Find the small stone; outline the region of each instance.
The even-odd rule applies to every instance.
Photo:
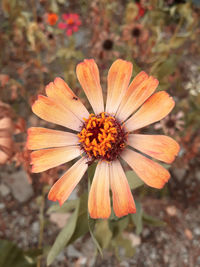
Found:
[[[1,185],[0,183],[0,194],[2,197],[6,197],[8,194],[9,196],[10,190],[6,185],[2,183]]]
[[[12,193],[14,197],[18,202],[23,203],[30,199],[33,195],[33,190],[32,185],[28,182],[28,178],[26,172],[22,170],[17,172],[16,172],[11,175],[7,178],[7,184],[11,189]]]
[[[38,221],[36,221],[32,223],[32,230],[34,234],[38,234],[39,232],[40,226]]]
[[[87,262],[87,258],[85,257],[81,257],[75,262],[75,266],[79,267],[80,266],[85,266]]]
[[[132,233],[123,233],[123,236],[131,241],[131,245],[134,247],[139,246],[141,244],[141,240],[140,236],[137,235]]]
[[[71,214],[69,213],[51,213],[50,216],[50,221],[54,222],[59,228],[63,228],[66,225],[67,221],[69,218]]]
[[[199,236],[200,234],[200,228],[195,228],[194,230],[194,234]]]
[[[83,255],[71,245],[70,244],[67,248],[67,253],[69,257],[79,258]]]
[[[61,251],[59,255],[57,256],[56,260],[60,262],[63,262],[66,258],[64,252],[65,251]]]
[[[200,181],[200,171],[197,171],[195,174],[196,179],[199,181]]]
[[[197,266],[199,266],[200,264],[200,256],[198,256],[197,261]]]
[[[5,208],[5,204],[4,203],[0,203],[0,210]]]
[[[174,174],[180,182],[181,181],[182,181],[183,178],[186,173],[186,169],[180,168],[175,168],[174,170]]]
[[[174,216],[177,214],[177,210],[175,206],[169,206],[167,207],[166,208],[166,212],[169,214],[167,215]]]
[[[191,229],[190,231],[187,227],[184,231],[185,234],[188,239],[191,240],[193,239],[193,235],[191,231]]]

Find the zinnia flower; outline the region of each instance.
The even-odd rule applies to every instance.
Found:
[[[58,18],[57,14],[53,13],[49,13],[47,17],[47,19],[48,23],[52,26],[55,25],[58,19]]]
[[[161,122],[155,124],[154,127],[156,129],[163,129],[164,133],[167,134],[174,135],[177,130],[179,131],[183,131],[184,122],[183,117],[184,117],[184,113],[181,111],[180,110],[177,114],[169,115],[164,118]]]
[[[136,18],[136,20],[137,20],[142,17],[143,17],[145,13],[145,9],[143,7],[141,3],[137,2],[136,3],[136,4],[138,8],[138,14]]]
[[[66,32],[67,36],[71,36],[73,32],[77,32],[81,23],[80,19],[78,14],[74,13],[70,13],[68,14],[63,14],[62,17],[64,21],[65,22],[60,22],[58,25],[59,28],[62,29],[66,29]]]
[[[119,56],[119,52],[115,49],[120,45],[119,38],[119,36],[106,30],[100,29],[99,30],[97,33],[95,33],[89,45],[91,55],[101,60],[104,59],[108,60],[114,57],[118,57]],[[98,33],[101,32],[100,34]]]
[[[106,107],[104,109],[104,103],[98,68],[93,59],[88,59],[78,65],[76,70],[78,79],[95,113],[90,114],[78,98],[61,78],[57,78],[45,87],[47,96],[39,95],[32,107],[33,112],[38,116],[46,121],[60,125],[75,131],[75,133],[35,127],[29,129],[27,145],[29,149],[34,150],[31,154],[32,171],[36,173],[44,171],[79,157],[78,161],[54,184],[49,193],[48,198],[53,201],[59,201],[60,205],[65,202],[88,168],[94,161],[98,162],[89,194],[88,203],[89,214],[93,218],[107,218],[111,215],[110,192],[111,187],[113,208],[116,216],[120,217],[136,211],[134,200],[123,168],[120,162],[121,157],[148,186],[161,189],[170,177],[169,172],[163,167],[149,158],[149,156],[167,163],[172,163],[179,150],[179,145],[169,137],[161,135],[145,135],[131,133],[136,130],[162,119],[174,108],[174,100],[164,91],[153,94],[158,84],[158,80],[142,71],[135,77],[130,85],[129,84],[132,73],[132,63],[119,59],[114,62],[109,70]],[[147,155],[147,157],[137,152],[137,150]]]

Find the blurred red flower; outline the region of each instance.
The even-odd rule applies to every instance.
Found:
[[[81,26],[81,21],[78,14],[74,13],[70,13],[68,14],[63,14],[62,16],[62,20],[63,18],[64,22],[60,22],[58,25],[59,28],[62,29],[66,29],[66,35],[69,36],[70,36],[74,33],[72,32],[77,32],[79,29],[80,24]]]
[[[136,20],[140,19],[139,18],[144,16],[145,12],[145,10],[141,4],[142,3],[137,2],[136,4],[138,8],[138,16],[137,14]]]

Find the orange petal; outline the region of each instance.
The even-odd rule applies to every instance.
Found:
[[[108,73],[108,86],[107,93],[106,112],[107,112],[111,114],[115,114],[126,91],[128,87],[132,73],[132,63],[119,59],[112,64]]]
[[[36,173],[44,171],[62,164],[67,162],[81,155],[81,152],[79,146],[69,146],[67,147],[63,147],[48,149],[41,150],[35,151],[31,153],[31,164],[33,164],[32,168],[32,172]]]
[[[128,131],[132,131],[143,127],[153,123],[160,120],[166,116],[173,108],[175,104],[173,98],[168,95],[165,91],[161,91],[161,92],[156,93],[149,98],[142,106],[125,124],[126,128],[127,127]]]
[[[95,113],[98,114],[104,111],[104,105],[103,100],[102,89],[100,84],[99,71],[97,66],[94,60],[92,59],[85,59],[84,62],[79,63],[76,70],[77,76],[80,83],[92,107]]]
[[[33,127],[28,129],[27,148],[31,150],[34,150],[46,148],[59,147],[65,146],[74,145],[78,144],[78,136],[72,133],[43,128],[37,127]]]
[[[130,166],[143,181],[148,185],[152,187],[157,188],[159,189],[163,187],[165,183],[169,180],[170,176],[169,172],[167,170],[157,163],[147,158],[140,154],[129,149],[125,149],[121,156]]]
[[[89,116],[89,114],[86,108],[85,107],[78,98],[72,91],[65,82],[61,78],[57,77],[54,81],[54,83],[52,82],[47,85],[45,89],[46,91],[47,96],[54,100],[58,103],[62,104],[65,108],[69,110],[82,121],[84,121],[83,118],[88,118]]]
[[[1,131],[4,130],[8,131],[9,132],[13,131],[12,130],[12,124],[13,126],[12,120],[8,117],[4,117],[0,119],[0,127]]]
[[[58,200],[60,205],[61,205],[66,201],[69,196],[81,179],[86,171],[88,167],[87,163],[87,159],[83,158],[81,158],[54,184],[50,191],[48,195],[49,200],[56,201]]]
[[[124,171],[119,161],[118,160],[111,162],[110,173],[110,181],[113,199],[113,208],[115,213],[117,217],[121,217],[126,215],[130,213],[135,213],[136,209],[133,197]]]
[[[88,209],[91,217],[96,219],[97,218],[104,218],[104,219],[109,217],[111,212],[110,202],[109,185],[109,164],[106,162],[99,162],[96,169],[89,194],[88,205]]]
[[[32,107],[33,112],[39,117],[49,122],[64,126],[71,129],[79,131],[82,124],[82,122],[70,111],[66,109],[58,102],[51,99],[42,95],[39,95],[37,100],[34,103]]]
[[[159,160],[163,161],[167,163],[171,163],[174,160],[178,153],[180,148],[177,142],[171,138],[167,136],[161,135],[148,135],[134,134],[130,134],[128,137],[128,145],[132,146],[133,148],[137,149],[146,154]]]
[[[127,91],[123,98],[119,108],[117,112],[116,116],[120,121],[124,121],[125,120],[136,110],[150,97],[157,87],[159,83],[157,79],[153,78],[152,76],[148,77],[146,73],[142,71],[134,78]]]

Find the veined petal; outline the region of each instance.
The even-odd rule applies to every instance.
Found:
[[[67,162],[81,155],[81,151],[79,147],[80,146],[69,146],[67,147],[63,147],[47,149],[40,150],[32,152],[31,155],[32,172],[36,173],[44,171],[62,164]]]
[[[132,73],[132,64],[133,63],[119,59],[112,64],[108,73],[108,84],[107,93],[106,112],[107,112],[111,114],[115,114],[121,102],[122,98],[126,92],[127,89],[129,84]]]
[[[32,107],[33,112],[39,117],[49,122],[57,124],[74,130],[79,131],[82,124],[82,123],[72,112],[67,109],[66,109],[58,102],[42,95],[39,95],[37,100],[34,103]]]
[[[125,126],[129,132],[143,127],[153,123],[160,120],[166,116],[173,108],[175,104],[173,98],[168,95],[165,91],[161,91],[152,95],[142,106],[136,113],[132,115],[130,119],[129,119],[125,122]]]
[[[83,62],[79,63],[76,70],[77,76],[80,83],[92,107],[96,115],[104,111],[104,107],[102,89],[100,84],[99,71],[97,66],[94,60],[92,59],[87,59]]]
[[[136,173],[146,184],[152,187],[157,188],[159,189],[163,187],[165,183],[169,180],[170,176],[169,172],[167,170],[157,163],[147,158],[140,154],[129,149],[125,149],[121,156]]]
[[[73,92],[65,82],[61,78],[57,77],[54,81],[54,83],[52,82],[47,85],[45,89],[48,97],[63,105],[65,108],[69,110],[82,121],[84,121],[83,118],[85,118],[89,117],[89,113],[85,107],[79,99]]]
[[[117,217],[121,217],[126,215],[130,213],[135,213],[136,209],[133,197],[124,171],[119,161],[117,160],[110,163],[110,181],[113,199],[113,208],[115,213]]]
[[[159,83],[157,79],[156,79],[151,76],[150,77],[143,71],[142,71],[134,78],[122,100],[119,108],[117,112],[116,116],[120,121],[124,121],[125,120],[135,111],[150,97],[157,87]]]
[[[61,205],[67,200],[69,196],[81,179],[86,171],[88,167],[87,160],[86,158],[81,158],[54,184],[50,191],[48,195],[49,200],[56,201],[58,200],[60,205]]]
[[[34,150],[46,148],[60,147],[67,146],[75,145],[79,143],[78,138],[78,136],[72,133],[61,131],[44,128],[38,127],[33,127],[28,129],[27,148],[31,150]]]
[[[134,134],[130,134],[128,137],[128,145],[132,146],[133,148],[137,149],[146,154],[156,159],[163,161],[167,163],[171,163],[174,160],[178,153],[180,148],[177,142],[171,138],[167,136],[161,135],[148,135]]]
[[[99,162],[96,169],[89,194],[88,205],[88,209],[91,217],[96,219],[97,218],[104,218],[104,219],[109,217],[111,212],[110,202],[109,185],[109,163],[105,162]]]

